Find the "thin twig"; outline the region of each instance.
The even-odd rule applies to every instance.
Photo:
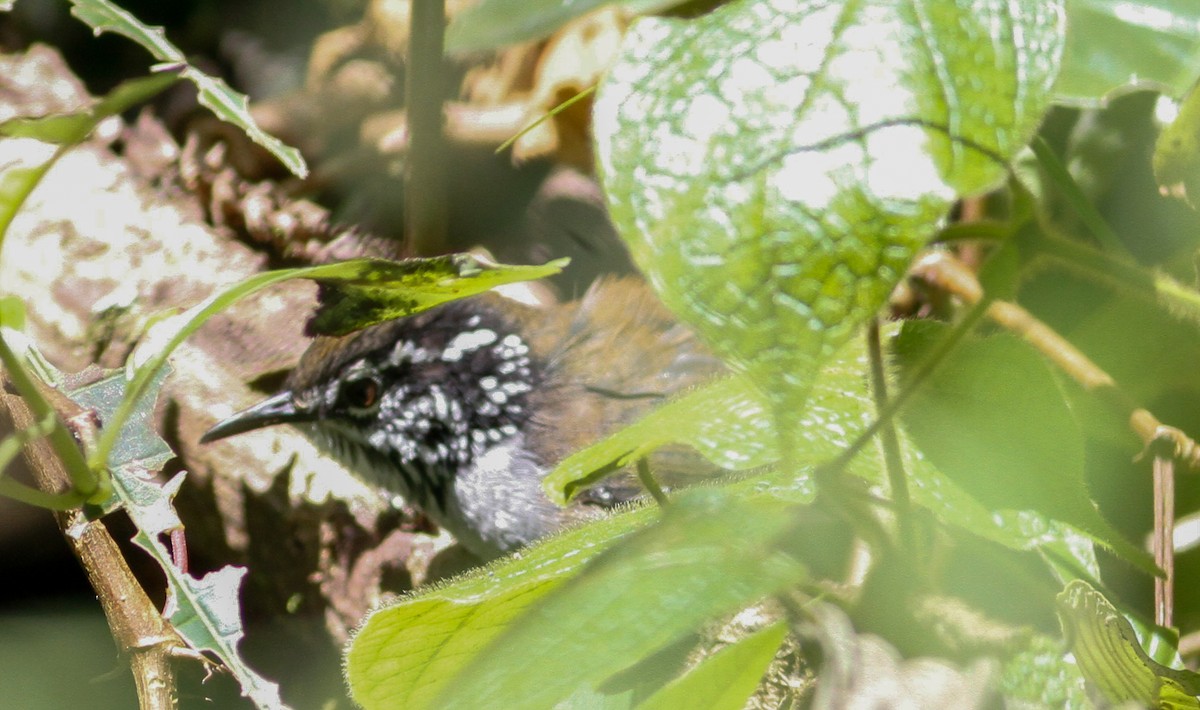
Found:
[[[119,648],[129,655],[140,705],[143,710],[167,710],[175,707],[175,679],[171,661],[172,650],[183,645],[171,626],[167,623],[132,573],[116,543],[101,521],[88,521],[81,509],[53,513],[55,518],[73,552],[79,560],[100,602]],[[57,453],[46,439],[37,439],[28,443],[24,450],[25,459],[40,489],[50,494],[60,494],[71,487],[70,479]],[[27,429],[35,424],[35,416],[22,398],[0,393],[0,420],[5,420],[17,429]]]
[[[1155,563],[1164,573],[1163,577],[1155,576],[1155,624],[1165,628],[1173,628],[1174,586],[1174,555],[1173,534],[1175,522],[1174,502],[1175,498],[1174,461],[1169,456],[1158,453],[1153,458],[1154,533],[1152,537],[1152,547]]]

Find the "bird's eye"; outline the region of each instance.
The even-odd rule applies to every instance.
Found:
[[[381,387],[379,381],[372,377],[361,377],[343,382],[338,391],[338,397],[339,403],[348,408],[360,410],[368,410],[374,408],[379,402]]]

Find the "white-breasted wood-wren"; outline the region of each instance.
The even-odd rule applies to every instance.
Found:
[[[640,280],[621,279],[600,281],[579,302],[536,309],[493,294],[452,302],[413,316],[382,323],[341,338],[320,337],[313,342],[278,394],[222,421],[203,436],[205,442],[279,423],[293,423],[370,484],[404,497],[480,558],[489,559],[527,544],[571,522],[638,495],[638,489],[626,483],[602,484],[581,496],[581,502],[563,510],[543,494],[540,481],[561,458],[632,421],[661,398],[717,372],[721,366],[666,311]]]

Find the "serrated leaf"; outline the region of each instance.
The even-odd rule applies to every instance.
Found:
[[[618,4],[638,13],[651,13],[682,4],[683,0],[584,0],[566,3],[556,0],[486,0],[456,15],[446,30],[445,51],[451,55],[497,48],[504,45],[545,37],[567,22],[603,5]]]
[[[948,357],[912,397],[900,416],[906,430],[929,461],[991,510],[1033,511],[1073,526],[1152,575],[1156,569],[1146,552],[1130,543],[1102,517],[1091,500],[1084,478],[1084,436],[1048,365],[1024,343],[1011,336],[999,335],[966,342]],[[904,325],[896,346],[904,374],[912,371],[933,345],[943,337],[950,326],[929,322],[910,321]]]
[[[1200,692],[1200,674],[1166,667],[1151,659],[1142,647],[1129,621],[1101,594],[1084,581],[1070,582],[1058,597],[1059,616],[1072,653],[1075,657],[1084,676],[1113,704],[1133,702],[1146,707],[1200,708],[1196,695]]]
[[[307,176],[307,167],[300,153],[262,130],[249,112],[247,98],[229,87],[223,80],[211,77],[189,64],[185,55],[168,40],[162,28],[145,25],[128,12],[106,0],[72,0],[72,14],[92,28],[94,34],[112,32],[127,37],[143,47],[168,69],[180,71],[181,76],[197,85],[199,102],[212,110],[216,116],[242,129],[249,138],[277,157],[292,173],[302,178]]]
[[[162,368],[150,383],[148,388],[133,406],[130,417],[124,421],[118,435],[118,444],[111,450],[106,464],[115,471],[130,467],[135,467],[145,471],[158,471],[174,454],[154,429],[154,405],[163,382],[170,368]],[[96,411],[100,418],[102,426],[111,419],[125,397],[127,383],[121,371],[112,371],[108,376],[94,383],[68,392],[69,396],[78,404]],[[155,535],[163,530],[157,529],[152,531]]]
[[[1068,18],[1068,31],[1061,72],[1054,88],[1057,102],[1078,106],[1098,107],[1114,92],[1142,87],[1160,88],[1173,97],[1181,97],[1196,81],[1196,59],[1200,52],[1200,6],[1190,0],[1140,0],[1136,4],[1117,0],[1069,0],[1066,5]]]
[[[678,708],[688,708],[692,710],[738,710],[745,707],[787,633],[787,625],[781,622],[759,631],[724,648],[648,698],[638,707],[644,710],[674,710]]]
[[[380,322],[412,314],[448,301],[482,292],[501,284],[542,278],[557,273],[569,263],[569,259],[558,259],[539,266],[500,265],[469,254],[453,254],[447,256],[399,261],[364,259],[344,262],[323,271],[320,276],[310,276],[321,284],[319,309],[305,328],[310,335],[344,335]]]
[[[714,619],[732,612],[801,581],[806,575],[804,566],[784,551],[790,536],[800,535],[806,507],[782,502],[770,496],[748,496],[728,489],[691,490],[676,497],[659,522],[636,532],[592,560],[586,571],[555,589],[478,653],[444,690],[434,706],[441,708],[474,708],[486,706],[548,708],[569,697],[579,687],[593,686]]]
[[[243,662],[236,648],[244,634],[240,617],[239,588],[246,573],[246,568],[229,565],[197,578],[171,565],[169,572],[168,600],[165,613],[172,624],[195,650],[216,654],[238,681],[243,695],[248,698],[259,708],[287,710],[282,700],[278,684],[265,680]],[[140,530],[133,540],[153,554],[156,547],[165,552],[161,543],[148,537]]]
[[[262,678],[241,659],[236,647],[243,634],[238,599],[238,586],[246,570],[228,566],[199,579],[179,569],[161,539],[162,534],[183,528],[172,501],[183,481],[184,473],[178,474],[164,484],[157,483],[153,478],[174,454],[154,429],[154,405],[163,380],[168,373],[166,367],[158,369],[129,410],[129,416],[120,419],[119,432],[107,458],[115,498],[137,528],[133,540],[156,560],[167,578],[168,599],[164,612],[187,643],[195,650],[215,654],[238,681],[244,693],[260,708],[284,708],[277,685]],[[78,404],[96,411],[102,422],[114,422],[117,411],[130,406],[126,398],[130,384],[120,371],[104,379],[67,393]]]
[[[1048,106],[1063,34],[1061,3],[941,2],[894,3],[887,0],[851,3],[740,0],[693,20],[641,19],[629,30],[622,54],[597,93],[594,118],[598,158],[612,216],[635,259],[669,307],[698,330],[718,353],[749,370],[780,412],[799,410],[818,367],[878,308],[956,198],[984,190],[1005,178],[1007,161],[1027,142]]]

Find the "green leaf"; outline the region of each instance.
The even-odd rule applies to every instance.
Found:
[[[728,489],[693,491],[680,496],[665,515],[664,523],[629,534],[660,515],[657,508],[644,508],[605,518],[546,540],[512,557],[434,590],[424,592],[371,615],[350,644],[346,659],[347,678],[355,701],[366,707],[470,707],[476,694],[491,698],[486,705],[533,707],[572,695],[628,666],[711,618],[762,596],[803,572],[793,560],[769,549],[801,506],[778,501],[773,490],[743,501],[756,486],[744,485]],[[489,687],[490,679],[504,676],[503,684]]]
[[[1067,653],[1062,640],[1043,635],[1035,635],[1025,649],[1004,662],[999,685],[1009,707],[1031,707],[1060,708],[1064,710],[1093,710],[1094,706],[1089,700],[1083,676],[1075,660]]]
[[[261,677],[240,658],[237,646],[243,634],[238,601],[238,588],[246,569],[228,566],[197,578],[179,569],[162,540],[163,535],[183,527],[171,501],[184,480],[182,472],[162,485],[152,478],[174,454],[154,430],[154,407],[166,370],[160,369],[134,403],[129,417],[121,421],[119,436],[106,461],[111,472],[114,496],[137,528],[133,541],[153,557],[166,576],[168,597],[164,613],[193,650],[213,653],[230,670],[247,696],[260,708],[284,708],[277,685]],[[120,372],[92,384],[67,393],[74,401],[97,412],[102,422],[112,422],[114,413],[126,404],[128,382]]]
[[[1193,88],[1180,104],[1178,115],[1160,134],[1156,142],[1152,161],[1155,178],[1158,184],[1170,193],[1185,198],[1194,208],[1200,195],[1200,92]]]
[[[307,167],[300,152],[284,144],[261,129],[250,114],[246,97],[230,88],[223,80],[209,76],[188,63],[184,54],[167,39],[162,28],[144,25],[128,12],[106,0],[72,0],[72,14],[91,27],[96,35],[106,32],[120,34],[138,43],[159,61],[165,63],[170,70],[178,70],[181,76],[197,85],[199,102],[213,111],[216,116],[242,129],[249,138],[277,157],[292,173],[302,178],[307,175]]]
[[[1200,53],[1200,6],[1190,0],[1141,0],[1134,2],[1119,0],[1067,0],[1068,30],[1061,72],[1054,88],[1056,101],[1070,105],[1098,107],[1114,92],[1141,87],[1155,87],[1174,97],[1180,97],[1193,85],[1197,76],[1196,63]]]
[[[1071,525],[1153,575],[1155,568],[1147,553],[1127,541],[1100,515],[1090,498],[1084,478],[1084,436],[1048,365],[1026,345],[1012,336],[1002,335],[966,342],[950,355],[910,400],[901,415],[905,429],[929,461],[991,510],[1033,511]],[[906,323],[896,345],[904,374],[912,370],[949,327],[937,323],[912,321]]]
[[[782,550],[790,537],[799,534],[806,508],[767,496],[748,496],[729,489],[692,490],[677,496],[658,524],[639,530],[592,561],[585,574],[576,576],[553,591],[479,653],[443,691],[435,706],[451,708],[503,707],[550,708],[580,687],[593,686],[713,620],[800,582],[806,575],[804,566]]]
[[[531,274],[554,273],[565,262],[559,260],[540,267],[524,266],[511,267],[483,261],[470,255],[450,255],[428,259],[412,259],[401,262],[365,259],[257,274],[216,293],[183,313],[157,322],[127,360],[126,369],[130,384],[126,400],[113,414],[112,421],[119,425],[129,415],[133,402],[139,398],[175,348],[213,316],[242,298],[275,284],[295,278],[351,282],[349,287],[334,286],[346,295],[344,309],[352,306],[378,315],[381,304],[399,315],[413,313],[443,302],[482,291],[495,285],[530,278]],[[102,460],[115,443],[119,426],[110,426],[103,431],[95,455]],[[324,318],[334,322],[344,316],[325,313]],[[364,314],[345,311],[351,316],[363,323]],[[400,311],[396,301],[405,301],[410,309]]]
[[[781,622],[761,630],[722,649],[675,681],[661,689],[639,706],[643,710],[673,710],[677,708],[688,708],[696,710],[739,710],[746,705],[787,633],[787,625]]]
[[[175,82],[179,76],[167,70],[157,74],[121,83],[105,97],[86,110],[69,114],[62,114],[39,117],[19,117],[0,122],[0,135],[11,137],[25,137],[61,145],[74,145],[84,140],[101,121],[148,100]]]
[[[1069,583],[1058,597],[1059,616],[1072,653],[1075,657],[1084,676],[1103,693],[1105,699],[1114,704],[1129,702],[1152,707],[1200,708],[1200,704],[1195,697],[1200,691],[1200,674],[1166,667],[1151,659],[1143,649],[1129,621],[1101,594],[1085,582],[1076,581]]]
[[[671,401],[627,427],[563,460],[545,479],[543,488],[551,499],[562,503],[581,490],[666,444],[686,444],[717,465],[730,470],[745,470],[778,464],[780,457],[767,398],[744,378],[735,377],[711,382]],[[1071,529],[1030,511],[996,514],[939,470],[908,441],[904,431],[898,431],[913,501],[931,511],[942,522],[1016,550],[1042,549],[1055,562],[1067,565],[1064,574],[1098,576],[1094,554]],[[804,411],[797,415],[799,433],[794,458],[798,464],[811,467],[837,456],[876,417],[873,401],[867,386],[867,358],[861,339],[850,342],[820,373]],[[882,458],[878,450],[870,447],[851,462],[846,471],[877,485],[884,482]],[[791,481],[795,494],[812,496],[806,477]]]
[[[1063,12],[1059,3],[952,3],[941,1],[828,3],[797,0],[765,6],[754,0],[740,0],[693,20],[641,19],[630,29],[622,53],[597,94],[594,119],[599,165],[613,219],[639,265],[669,307],[690,324],[722,355],[749,371],[780,413],[800,409],[817,368],[882,304],[916,252],[936,232],[939,222],[957,197],[982,192],[1006,178],[1006,164],[1029,140],[1047,107],[1061,49]],[[796,434],[785,420],[784,440]]]
[[[779,461],[779,449],[765,402],[746,380],[734,377],[707,384],[654,410],[637,422],[592,445],[573,454],[562,461],[543,480],[543,489],[551,500],[563,506],[580,491],[665,445],[676,443],[690,446],[714,463],[730,470],[740,470],[764,466]]]
[[[497,48],[504,45],[543,38],[567,22],[603,5],[611,4],[624,6],[636,13],[651,13],[682,4],[683,0],[577,0],[571,3],[558,0],[484,0],[456,16],[446,30],[445,51],[451,55]]]
[[[346,675],[354,700],[366,708],[395,707],[421,708],[434,707],[433,698],[494,638],[538,601],[561,584],[612,543],[658,515],[657,509],[642,508],[554,536],[512,557],[506,558],[433,589],[420,591],[391,606],[375,611],[367,618],[349,645],[346,656]]]
[[[716,465],[734,472],[772,465],[780,460],[778,440],[770,413],[769,402],[746,378],[732,377],[705,384],[653,410],[637,422],[562,460],[542,482],[549,499],[565,505],[576,493],[663,446],[674,443],[689,446]],[[815,465],[838,455],[870,422],[874,412],[871,397],[865,386],[865,354],[860,340],[847,345],[820,373],[804,412],[797,413],[799,450],[793,452],[793,463]],[[859,458],[863,465],[854,471],[875,480],[878,461]]]
[[[559,259],[540,266],[512,266],[496,264],[471,254],[453,254],[445,256],[394,262],[376,259],[366,259],[344,262],[314,278],[321,284],[319,310],[306,327],[310,335],[344,335],[380,322],[415,313],[445,302],[482,292],[501,284],[542,278],[557,273],[569,263],[569,259]]]
[[[8,228],[27,198],[57,158],[57,153],[44,162],[34,166],[24,166],[6,167],[0,171],[0,247],[2,247]]]

